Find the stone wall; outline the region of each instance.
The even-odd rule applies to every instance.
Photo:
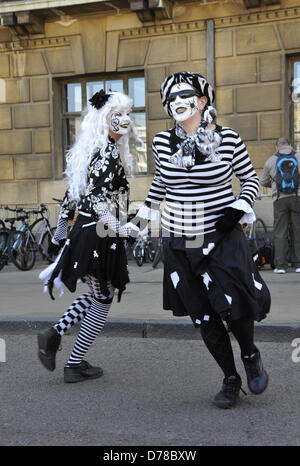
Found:
[[[281,136],[289,137],[288,79],[288,71],[287,54],[300,52],[300,20],[298,16],[300,11],[294,9],[285,11],[239,16],[225,20],[215,19],[215,35],[216,105],[218,112],[218,123],[232,127],[238,131],[246,143],[255,169],[260,174],[266,160],[274,151],[274,142]],[[179,23],[171,29],[168,25],[146,30],[123,31],[120,37],[119,54],[115,69],[125,70],[130,68],[124,65],[129,55],[130,66],[143,67],[146,76],[148,120],[147,124],[149,148],[155,132],[169,127],[171,120],[167,119],[162,107],[159,94],[159,87],[166,74],[182,70],[196,71],[206,76],[206,40],[205,21],[198,20],[187,24]],[[239,180],[234,180],[235,192],[239,190]],[[262,188],[263,193],[269,193],[268,189]],[[295,14],[298,18],[286,19]],[[140,33],[139,40],[135,38]]]
[[[146,81],[146,97],[149,176],[130,180],[132,200],[138,201],[144,199],[151,181],[154,165],[151,153],[151,141],[156,132],[168,128],[172,122],[165,114],[160,101],[159,87],[166,74],[182,70],[196,71],[206,76],[206,33],[205,18],[214,16],[210,6],[192,4],[189,9],[178,13],[172,24],[167,20],[155,25],[143,26],[133,13],[111,17],[90,16],[76,19],[68,25],[58,21],[46,23],[44,36],[16,41],[10,41],[7,30],[0,29],[0,204],[34,205],[41,202],[52,203],[52,197],[62,197],[65,186],[61,180],[62,167],[60,99],[56,78],[79,76],[94,73],[106,73],[144,70]],[[246,143],[255,168],[259,174],[265,161],[274,150],[274,143],[279,136],[289,136],[288,115],[288,96],[287,55],[300,53],[300,8],[285,8],[250,13],[243,11],[238,15],[230,16],[232,12],[225,4],[215,20],[215,35],[216,101],[219,123],[237,129]],[[239,184],[235,181],[236,191]],[[53,215],[56,208],[53,203]]]

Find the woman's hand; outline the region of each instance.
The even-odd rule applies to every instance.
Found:
[[[47,253],[50,258],[53,256],[57,256],[60,250],[64,245],[65,241],[65,239],[63,239],[58,242],[53,242],[53,240],[50,242],[48,248]]]
[[[218,219],[215,225],[216,229],[216,230],[221,232],[226,233],[232,230],[237,223],[242,217],[245,213],[244,211],[236,209],[231,207],[226,207],[222,212],[224,215]]]
[[[131,222],[127,222],[124,226],[121,227],[119,232],[127,237],[132,237],[136,238],[140,230],[139,229],[135,224]]]

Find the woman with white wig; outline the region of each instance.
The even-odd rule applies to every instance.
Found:
[[[73,324],[82,321],[73,350],[64,368],[64,381],[70,383],[99,377],[104,373],[100,367],[94,367],[83,358],[94,340],[104,326],[116,288],[118,292],[118,302],[128,282],[127,260],[124,245],[124,237],[129,236],[132,229],[138,229],[132,224],[127,222],[129,186],[121,159],[122,153],[126,168],[132,171],[132,158],[129,148],[129,139],[131,135],[139,142],[136,129],[130,117],[132,101],[128,96],[118,92],[105,93],[102,89],[89,100],[91,104],[88,108],[81,124],[79,136],[67,155],[66,177],[68,186],[60,211],[56,231],[49,247],[49,254],[57,254],[63,248],[55,264],[47,271],[41,273],[39,278],[46,278],[47,288],[53,300],[53,286],[65,286],[74,293],[79,279],[87,284],[90,290],[75,300],[56,325],[38,334],[38,356],[44,367],[51,371],[55,369],[56,354],[62,337]],[[68,222],[73,216],[76,208],[79,214],[67,239]]]

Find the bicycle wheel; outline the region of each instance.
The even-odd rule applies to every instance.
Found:
[[[144,261],[144,253],[143,249],[141,245],[137,244],[134,251],[134,255],[138,266],[142,266]]]
[[[155,252],[156,252],[153,246],[153,245],[152,241],[148,241],[147,246],[147,255],[150,262],[153,262],[155,256]]]
[[[15,231],[10,233],[8,240],[8,246],[9,256],[11,260],[18,269],[25,271],[32,269],[34,265],[36,260],[35,247],[30,237],[26,236],[25,232]]]
[[[161,252],[162,246],[160,240],[157,245],[157,246],[152,263],[152,267],[155,268],[158,264],[161,259]]]
[[[259,253],[260,248],[264,246],[266,241],[267,235],[267,229],[265,224],[262,219],[258,218],[257,218],[254,225],[254,236],[253,240],[257,250],[257,253]]]
[[[134,258],[133,254],[133,250],[135,243],[135,239],[133,238],[125,238],[124,241],[124,246],[126,254],[128,260],[132,260]]]
[[[38,218],[40,219],[35,220],[33,224],[29,227],[29,229],[33,236],[35,241],[35,248],[37,260],[44,260],[45,258],[44,254],[44,250],[41,246],[47,231],[46,228],[45,222],[43,218]]]
[[[255,236],[258,241],[260,238],[264,238],[266,237],[268,232],[267,229],[267,228],[264,222],[261,218],[257,218],[255,222]]]
[[[48,231],[45,233],[39,245],[39,253],[43,260],[44,259],[45,259],[50,263],[54,262],[55,258],[55,257],[52,256],[51,259],[48,255],[48,247],[54,234],[56,230],[56,227],[52,227],[51,229],[50,227],[50,232]]]
[[[10,231],[5,228],[0,230],[0,270],[2,270],[4,266],[8,264],[8,249],[7,247],[8,239]]]

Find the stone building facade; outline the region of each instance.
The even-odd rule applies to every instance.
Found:
[[[297,86],[300,70],[296,65],[300,59],[300,0],[263,0],[210,1],[206,2],[154,0],[114,0],[110,2],[68,0],[67,1],[0,1],[0,204],[32,206],[42,202],[48,204],[54,217],[58,209],[51,197],[62,197],[66,186],[63,180],[65,127],[63,103],[66,83],[136,77],[144,77],[147,154],[144,169],[130,180],[132,201],[143,201],[152,180],[154,165],[151,153],[151,141],[156,132],[168,128],[172,123],[163,111],[159,94],[160,84],[167,74],[181,70],[196,71],[208,77],[215,85],[218,122],[238,130],[246,143],[255,168],[259,175],[266,159],[274,152],[274,143],[279,136],[289,137],[300,151],[300,125]],[[265,204],[272,201],[263,200],[257,207],[265,213]]]

